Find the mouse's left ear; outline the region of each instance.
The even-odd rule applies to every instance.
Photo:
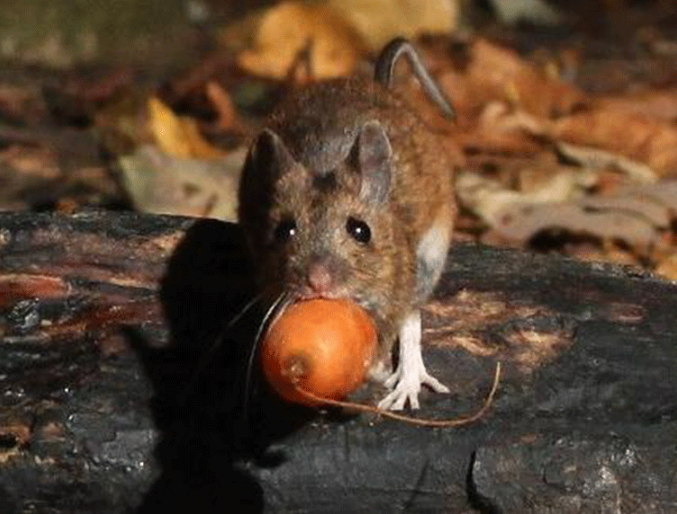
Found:
[[[377,120],[372,120],[363,125],[358,136],[355,146],[358,167],[360,175],[360,181],[359,196],[362,200],[379,204],[384,202],[388,196],[391,183],[391,165],[392,149],[387,135],[382,125]]]

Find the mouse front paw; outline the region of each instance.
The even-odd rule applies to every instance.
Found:
[[[436,392],[441,393],[448,393],[449,389],[433,376],[428,373],[421,357],[415,363],[406,363],[414,365],[406,365],[401,361],[395,371],[385,382],[386,387],[394,389],[389,393],[379,402],[378,407],[384,410],[402,410],[408,400],[411,409],[417,409],[420,407],[418,396],[422,385],[426,385]]]

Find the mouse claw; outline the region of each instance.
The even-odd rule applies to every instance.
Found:
[[[450,393],[449,389],[437,379],[428,373],[424,366],[421,373],[419,371],[419,378],[420,384],[430,387],[434,392],[441,393]],[[388,377],[383,383],[389,389],[393,389],[400,379],[402,374],[400,369]]]
[[[385,385],[390,388],[395,386],[393,390],[388,394],[379,402],[378,407],[384,410],[402,410],[408,401],[411,409],[415,410],[420,407],[418,397],[422,385],[426,385],[434,391],[438,393],[449,393],[449,389],[438,380],[427,372],[422,361],[415,371],[416,372],[407,374],[403,372],[403,367],[399,366],[397,370],[386,380]]]
[[[383,383],[385,387],[389,389],[393,389],[400,379],[401,377],[401,369],[399,366],[398,369],[389,376]]]
[[[399,383],[397,388],[392,391],[381,400],[378,405],[378,408],[384,410],[403,410],[406,401],[408,400],[412,409],[417,409],[420,407],[418,399],[418,391],[413,390],[408,392],[405,387],[400,387],[403,383]]]
[[[426,372],[423,378],[421,383],[431,388],[434,392],[441,393],[449,393],[450,391],[448,387],[444,385],[437,379],[431,375]]]

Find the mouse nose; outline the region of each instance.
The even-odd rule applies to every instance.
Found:
[[[308,285],[317,293],[324,293],[328,292],[332,285],[332,277],[327,265],[322,262],[315,262],[309,265],[307,277]]]

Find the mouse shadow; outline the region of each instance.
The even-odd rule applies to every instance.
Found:
[[[169,344],[161,349],[149,348],[137,332],[128,334],[155,389],[151,409],[162,438],[154,451],[162,473],[146,495],[137,513],[172,512],[189,508],[202,513],[223,512],[259,513],[264,509],[263,488],[248,470],[253,466],[273,468],[285,461],[285,455],[268,452],[269,445],[296,430],[314,415],[310,410],[282,403],[268,388],[255,365],[251,378],[247,376],[247,365],[263,312],[258,304],[241,315],[242,308],[256,295],[251,265],[239,227],[213,220],[201,220],[192,225],[170,259],[160,290],[160,297],[170,334]],[[248,380],[250,394],[245,398]]]

